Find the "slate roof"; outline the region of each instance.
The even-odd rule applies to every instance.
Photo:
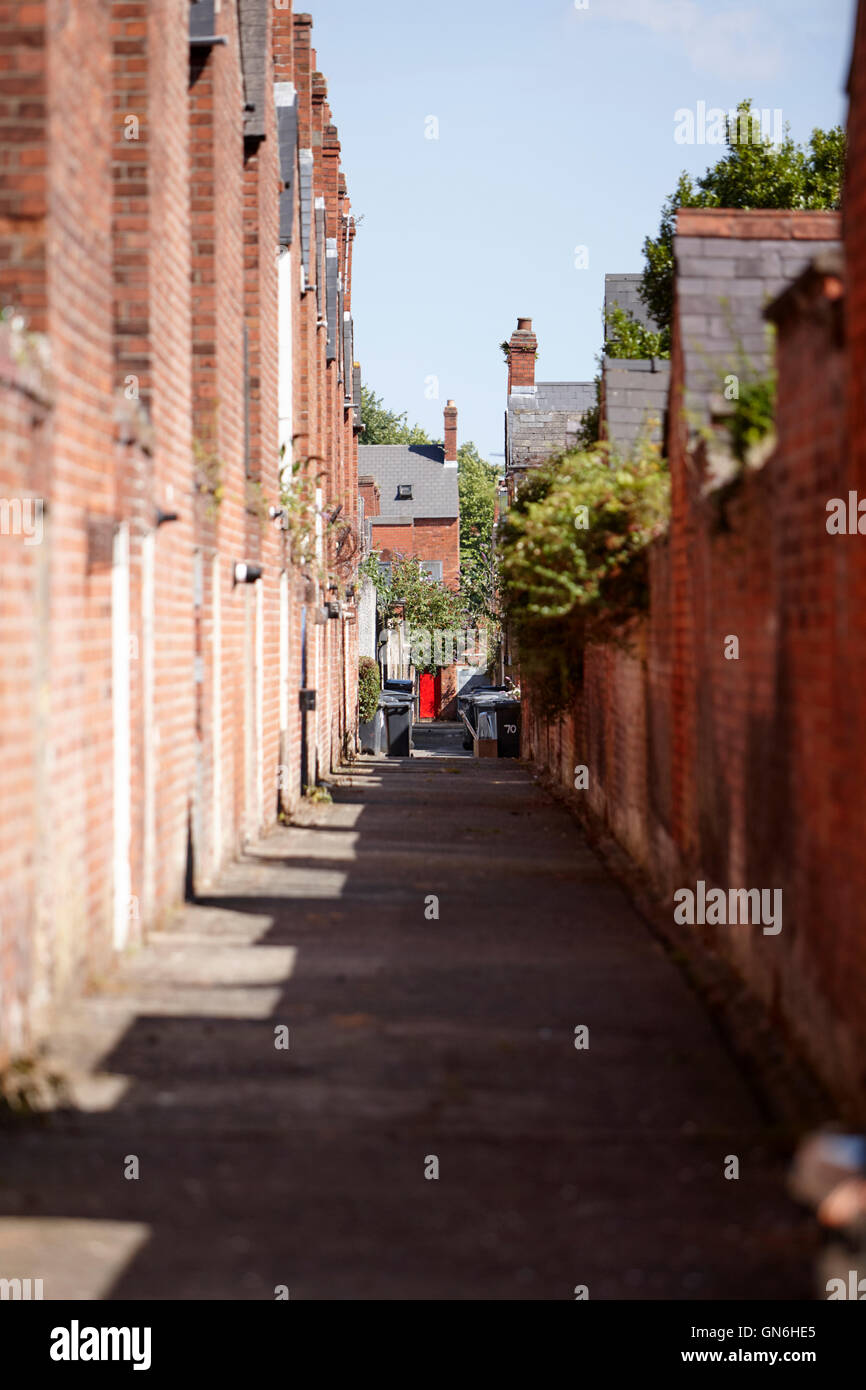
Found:
[[[625,359],[605,358],[603,363],[605,424],[607,438],[620,454],[629,458],[640,438],[645,438],[652,442],[662,442],[670,381],[670,361],[661,359]]]
[[[191,0],[189,16],[189,39],[191,44],[205,44],[216,36],[215,0]]]
[[[643,276],[638,273],[610,274],[605,276],[604,299],[604,322],[606,339],[609,332],[607,325],[607,315],[614,306],[620,307],[645,326],[653,330],[657,330],[657,324],[640,298],[637,291]]]
[[[757,373],[765,372],[770,364],[764,309],[819,255],[839,249],[838,239],[770,238],[677,234],[673,243],[677,281],[677,326],[683,353],[686,417],[693,431],[710,420],[713,399],[723,396],[725,374],[741,372],[743,352]]]
[[[238,0],[239,34],[245,97],[244,136],[261,138],[265,137],[265,105],[266,59],[269,7],[270,0]]]
[[[444,448],[437,446],[407,445],[358,445],[358,472],[373,477],[380,490],[380,516],[372,519],[374,525],[383,521],[409,520],[427,518],[456,518],[459,513],[457,467],[444,467]],[[397,487],[406,483],[414,485],[412,500],[397,500]]]
[[[593,406],[595,402],[595,387],[593,382],[540,382],[536,384],[535,407],[539,411],[565,412],[571,414],[575,412],[582,413]]]
[[[508,396],[506,416],[506,471],[539,465],[549,458],[576,446],[578,434],[584,413],[595,405],[595,386],[593,382],[541,382],[531,386],[515,387]]]
[[[326,278],[326,240],[325,236],[326,220],[325,200],[323,196],[317,196],[314,203],[316,254],[317,260],[315,278],[317,317],[320,323],[326,323],[326,286],[324,282]]]
[[[325,283],[326,298],[325,313],[327,330],[326,349],[326,362],[337,359],[338,308],[339,290],[338,257],[337,242],[335,238],[328,238],[326,242]],[[322,222],[324,226],[324,209],[322,209]]]
[[[343,310],[343,359],[342,366],[343,370],[344,400],[344,405],[353,405],[353,371],[354,349],[353,324],[351,313]]]
[[[313,212],[313,193],[312,186],[313,164],[313,149],[300,149],[299,155],[300,234],[301,238],[302,261],[307,283],[311,284],[311,231]]]
[[[292,243],[296,176],[298,121],[297,95],[292,83],[276,83],[274,87],[275,97],[281,182],[282,186],[279,201],[279,240],[284,247]]]

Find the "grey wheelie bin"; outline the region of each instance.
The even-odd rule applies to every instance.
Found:
[[[391,757],[410,757],[412,750],[412,742],[413,702],[411,698],[394,691],[384,690],[379,697],[379,707],[384,716],[385,732],[385,740],[384,751]]]

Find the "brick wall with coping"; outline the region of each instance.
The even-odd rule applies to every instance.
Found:
[[[863,782],[852,769],[851,749],[863,745],[866,708],[854,672],[862,669],[866,637],[853,618],[860,554],[856,538],[827,534],[827,500],[847,496],[850,474],[846,394],[862,381],[862,368],[845,348],[841,267],[825,250],[829,216],[688,212],[678,220],[678,243],[687,254],[691,237],[811,242],[820,252],[815,270],[806,270],[769,310],[777,326],[778,397],[776,451],[760,470],[747,472],[730,493],[706,492],[707,456],[684,414],[684,346],[682,284],[677,282],[668,447],[673,481],[670,533],[651,550],[650,609],[630,652],[603,646],[587,650],[584,683],[571,714],[548,726],[526,707],[525,750],[570,789],[577,765],[588,767],[589,789],[573,792],[579,810],[613,835],[648,875],[656,894],[673,909],[672,893],[703,878],[709,886],[783,889],[783,929],[772,937],[752,925],[694,927],[696,949],[720,953],[734,965],[776,1025],[814,1066],[850,1115],[862,1117],[866,1020],[866,963],[859,826],[866,810]],[[739,638],[739,660],[724,659],[725,640]]]

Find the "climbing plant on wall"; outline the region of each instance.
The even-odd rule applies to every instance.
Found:
[[[632,621],[645,611],[648,603],[648,546],[665,531],[669,512],[669,478],[666,464],[656,447],[646,444],[630,463],[617,459],[604,444],[590,451],[572,452],[531,473],[503,523],[500,540],[500,585],[506,620],[517,651],[522,680],[530,686],[537,706],[553,714],[571,704],[581,681],[585,646],[593,642],[626,642]]]

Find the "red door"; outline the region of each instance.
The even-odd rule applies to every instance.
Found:
[[[437,719],[441,706],[441,671],[434,675],[430,673],[421,673],[419,679],[419,719]]]

